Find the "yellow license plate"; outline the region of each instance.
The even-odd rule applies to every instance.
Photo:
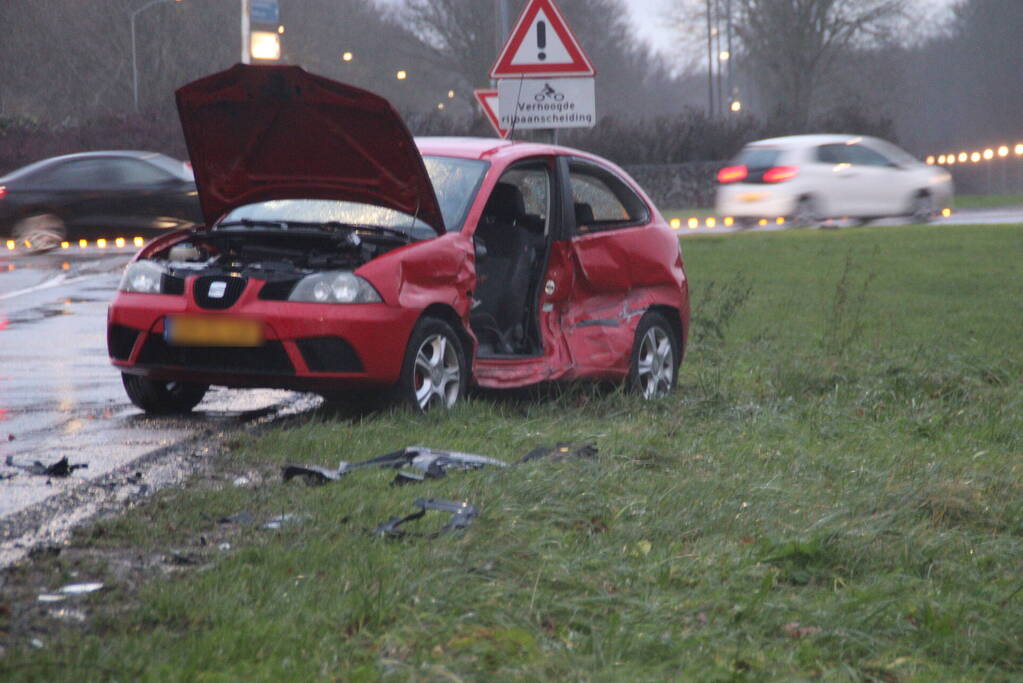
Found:
[[[766,198],[768,194],[761,192],[752,192],[738,195],[738,200],[749,203],[760,201]]]
[[[249,318],[201,316],[168,316],[165,321],[165,338],[171,344],[181,346],[208,346],[253,347],[262,345],[265,341],[263,325],[261,321]]]

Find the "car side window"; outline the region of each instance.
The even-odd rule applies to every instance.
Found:
[[[817,147],[816,152],[816,159],[820,162],[828,164],[851,163],[850,159],[844,158],[844,151],[846,145],[829,144]]]
[[[111,164],[111,172],[116,179],[117,184],[130,185],[152,185],[166,182],[172,179],[171,175],[147,162],[129,159],[112,159]]]
[[[582,161],[574,161],[569,164],[569,179],[572,197],[576,234],[584,234],[642,224],[648,221],[650,213],[645,204],[629,186],[610,170]]]
[[[70,161],[47,171],[45,175],[40,178],[40,182],[60,188],[86,189],[106,187],[112,184],[113,178],[109,164],[104,160],[94,160],[80,160]]]
[[[850,164],[859,165],[883,167],[892,166],[892,162],[887,158],[881,154],[860,144],[846,146]]]

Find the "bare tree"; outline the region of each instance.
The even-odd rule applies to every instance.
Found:
[[[686,29],[691,43],[706,39],[708,48],[708,60],[713,64],[727,44],[717,36],[725,32],[733,44],[728,54],[735,67],[756,89],[763,113],[783,118],[793,130],[804,127],[814,109],[821,84],[833,75],[843,56],[855,49],[873,48],[887,44],[905,28],[908,0],[674,0],[673,23]]]

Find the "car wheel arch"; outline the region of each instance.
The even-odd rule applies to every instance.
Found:
[[[682,323],[681,316],[678,310],[672,306],[655,304],[650,306],[647,310],[658,313],[664,317],[669,323],[679,343],[679,356],[678,361],[680,364],[685,353],[687,336],[686,335],[687,331]],[[636,318],[638,327],[638,322],[642,316]]]
[[[470,379],[472,374],[471,370],[476,347],[476,340],[467,329],[463,321],[459,316],[454,308],[449,305],[441,303],[433,303],[426,307],[421,313],[416,323],[427,317],[437,318],[449,324],[459,337],[466,355],[467,364],[470,371]]]

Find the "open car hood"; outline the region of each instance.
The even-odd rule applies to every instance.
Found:
[[[387,100],[370,92],[317,76],[295,66],[239,65],[193,82],[176,90],[177,105],[207,227],[234,208],[246,204],[274,199],[312,198],[351,201],[382,206],[416,216],[442,234],[445,226],[431,181],[410,132]]]

